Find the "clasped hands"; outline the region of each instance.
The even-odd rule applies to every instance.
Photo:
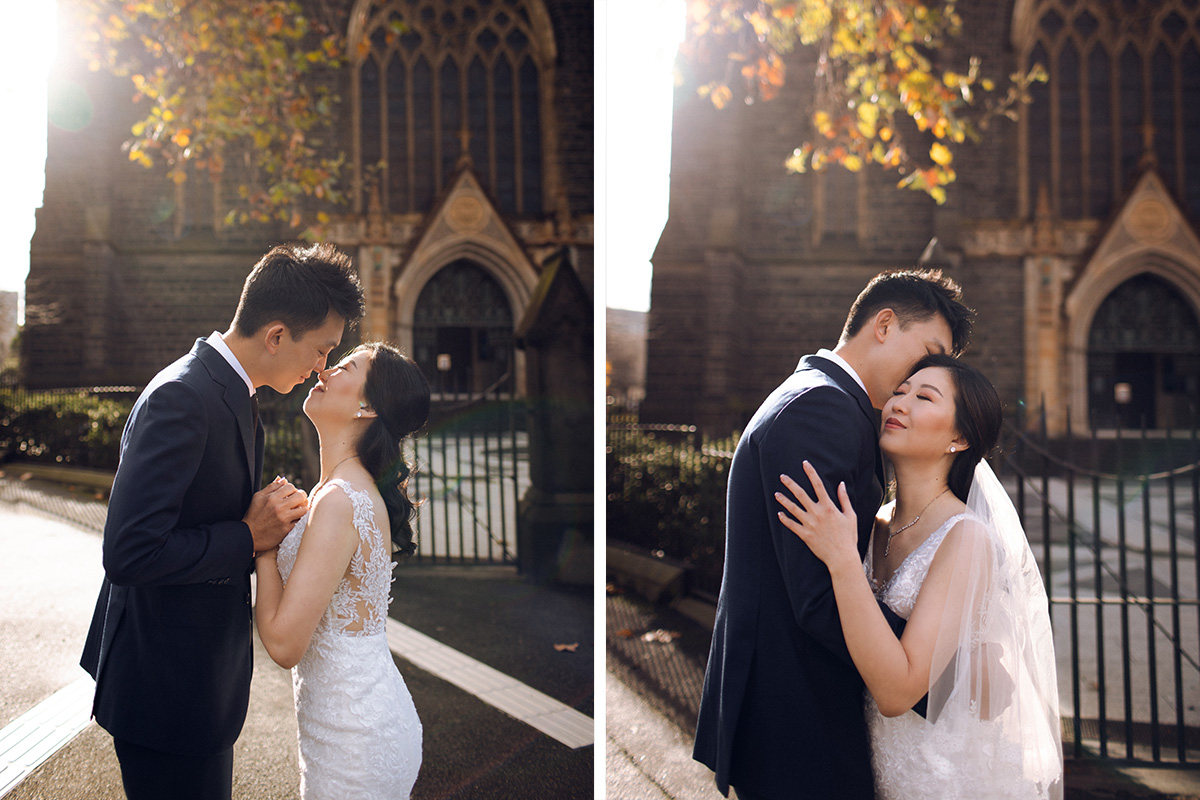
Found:
[[[779,491],[775,493],[775,499],[787,510],[778,512],[781,522],[801,539],[818,558],[833,572],[837,568],[853,568],[861,571],[862,561],[858,551],[857,517],[850,502],[844,481],[839,484],[837,491],[840,508],[831,499],[815,468],[805,459],[803,467],[810,480],[816,494],[815,500],[787,474],[780,475],[780,480],[795,498],[796,503]]]
[[[307,511],[307,494],[280,476],[254,495],[243,519],[250,529],[253,540],[255,553],[260,555],[273,550]]]

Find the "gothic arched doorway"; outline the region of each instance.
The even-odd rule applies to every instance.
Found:
[[[459,260],[441,269],[422,289],[415,309],[413,329],[415,359],[429,377],[434,393],[453,394],[513,390],[513,314],[501,285],[481,267],[469,261]]]
[[[1192,425],[1194,412],[1191,407],[1200,395],[1200,325],[1195,312],[1176,288],[1162,278],[1144,273],[1122,283],[1103,301],[1093,319],[1088,339],[1088,398],[1093,427],[1154,428],[1186,427]]]

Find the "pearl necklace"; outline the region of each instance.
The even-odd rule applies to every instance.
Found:
[[[949,489],[948,485],[929,502],[914,519],[894,532],[889,532],[885,548],[884,555],[886,559],[890,551],[890,544],[893,538],[911,527],[917,523],[928,508]],[[889,520],[889,529],[892,521],[894,521],[895,510],[894,508],[891,522]]]

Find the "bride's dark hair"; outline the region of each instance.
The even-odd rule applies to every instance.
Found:
[[[427,421],[430,408],[430,388],[427,380],[415,362],[396,348],[383,342],[372,342],[356,348],[371,353],[363,390],[365,401],[376,414],[358,441],[355,449],[363,465],[373,477],[387,509],[392,540],[399,552],[407,556],[416,550],[411,522],[416,508],[407,492],[407,483],[413,469],[403,453],[403,440],[421,428]]]
[[[957,453],[952,463],[947,479],[950,490],[962,501],[967,502],[977,463],[996,446],[1002,423],[1002,405],[996,389],[981,371],[951,356],[942,354],[930,354],[921,359],[914,367],[910,375],[929,367],[943,368],[950,374],[955,390],[955,427],[968,444],[968,448]]]

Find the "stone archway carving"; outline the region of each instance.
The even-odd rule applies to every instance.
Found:
[[[464,170],[431,215],[423,232],[398,270],[392,289],[395,304],[392,319],[394,335],[399,344],[409,352],[413,346],[413,328],[417,305],[422,289],[444,267],[462,260],[473,262],[482,268],[501,286],[508,301],[514,321],[520,319],[531,299],[538,280],[538,273],[525,251],[499,215],[469,170]],[[518,393],[523,393],[525,386],[525,362],[523,352],[518,349],[514,356],[515,385]]]
[[[1097,311],[1114,290],[1130,279],[1142,274],[1154,275],[1171,284],[1200,316],[1200,239],[1192,229],[1161,181],[1152,171],[1141,178],[1125,206],[1067,292],[1063,303],[1067,398],[1078,419],[1088,420],[1088,340]]]

